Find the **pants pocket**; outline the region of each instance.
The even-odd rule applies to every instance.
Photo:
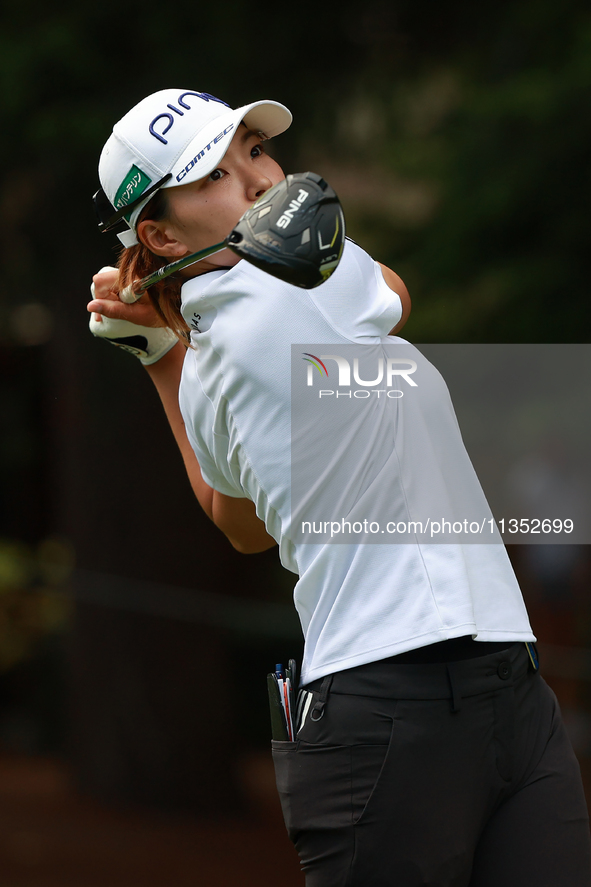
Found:
[[[292,841],[296,840],[302,830],[333,829],[351,824],[351,746],[314,746],[301,741],[289,742],[272,742],[272,750],[277,786],[287,831]]]
[[[360,820],[378,783],[389,748],[389,744],[344,746],[330,745],[315,745],[300,740],[293,742],[271,742],[278,790],[285,822],[290,837],[294,842],[302,831],[328,830],[350,827]]]
[[[364,814],[379,783],[388,752],[389,744],[379,745],[356,746],[351,749],[352,755],[351,778],[351,797],[352,819],[353,823],[357,824]]]

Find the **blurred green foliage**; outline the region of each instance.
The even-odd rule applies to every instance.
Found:
[[[65,588],[73,568],[73,553],[71,545],[65,540],[50,536],[35,548],[13,540],[0,540],[0,675],[36,654],[42,642],[49,636],[63,631],[67,627],[70,608],[70,601]]]
[[[208,90],[235,105],[264,96],[284,101],[295,113],[295,127],[276,144],[279,159],[289,171],[314,165],[340,191],[353,237],[407,278],[416,310],[406,333],[416,341],[585,341],[587,333],[580,320],[587,314],[587,207],[589,191],[591,68],[591,13],[583,0],[516,0],[475,4],[371,0],[363,5],[346,0],[335,7],[318,4],[245,4],[233,0],[205,7],[181,2],[169,11],[145,2],[81,4],[68,0],[52,7],[29,1],[10,6],[0,34],[0,91],[3,109],[1,234],[6,270],[2,285],[5,302],[29,298],[30,289],[63,310],[64,289],[79,287],[99,261],[104,265],[113,255],[95,232],[89,198],[95,189],[97,157],[114,121],[146,93],[170,85]]]
[[[90,198],[98,187],[97,160],[114,122],[145,95],[165,87],[205,90],[236,106],[261,98],[277,99],[292,109],[295,124],[270,147],[287,172],[312,169],[326,176],[343,201],[350,236],[404,277],[413,298],[413,313],[403,335],[415,342],[586,342],[588,338],[588,222],[591,132],[591,12],[584,0],[448,0],[383,0],[248,4],[234,0],[213,4],[57,0],[54,4],[23,0],[4,9],[0,31],[0,261],[0,411],[0,684],[4,683],[5,710],[30,687],[28,706],[40,723],[52,724],[59,694],[60,633],[68,619],[67,577],[73,562],[71,540],[83,569],[272,599],[291,582],[270,551],[246,567],[204,517],[193,500],[154,393],[129,357],[90,339],[85,308],[91,273],[114,260],[117,239],[98,236]],[[252,673],[266,669],[267,649],[236,650],[236,662],[252,657]],[[36,731],[38,747],[58,747],[60,726]],[[109,648],[101,633],[106,623],[98,621],[98,648]],[[0,729],[2,743],[13,728]],[[145,479],[155,482],[147,497]]]

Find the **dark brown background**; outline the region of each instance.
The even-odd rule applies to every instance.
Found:
[[[115,243],[97,235],[89,198],[97,188],[97,157],[114,121],[148,92],[171,86],[206,90],[234,105],[271,97],[291,107],[296,122],[272,147],[287,172],[311,168],[325,175],[342,199],[351,236],[406,279],[415,305],[405,335],[414,342],[587,342],[591,20],[583,0],[423,3],[269,4],[175,5],[106,2],[88,5],[65,1],[51,7],[28,1],[11,6],[0,33],[0,88],[2,92],[0,243],[3,254],[0,314],[0,887],[109,887],[302,883],[278,814],[270,769],[264,675],[276,660],[299,654],[302,640],[290,601],[293,578],[279,567],[275,551],[247,558],[234,552],[194,502],[155,393],[138,362],[88,336],[85,306],[92,271],[113,261]],[[544,562],[525,546],[510,549],[541,645],[546,676],[558,693],[585,774],[591,757],[591,633],[588,548],[559,551]]]

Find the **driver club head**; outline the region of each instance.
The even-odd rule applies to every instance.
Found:
[[[345,241],[345,221],[339,201],[333,189],[318,174],[307,172],[288,175],[286,179],[269,189],[242,217],[225,241],[227,246],[238,255],[265,272],[301,288],[309,289],[319,286],[331,276],[340,261]]]

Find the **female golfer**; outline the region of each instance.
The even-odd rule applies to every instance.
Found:
[[[185,270],[177,279],[163,281],[133,306],[120,302],[117,293],[159,266],[223,240],[252,202],[284,177],[281,168],[265,151],[265,141],[289,127],[291,114],[275,102],[259,102],[234,110],[207,93],[170,89],[148,96],[117,123],[101,155],[99,175],[124,243],[118,271],[106,269],[94,276],[91,331],[137,353],[157,387],[199,503],[239,551],[256,553],[278,543],[282,564],[300,576],[294,595],[305,636],[300,713],[293,742],[273,742],[277,782],[288,832],[298,851],[308,887],[521,887],[590,887],[589,821],[579,773],[553,694],[538,673],[532,633],[515,577],[502,544],[377,544],[301,539],[292,521],[290,455],[292,448],[290,402],[291,344],[331,343],[329,347],[410,347],[396,336],[408,316],[409,298],[401,279],[347,240],[339,267],[325,284],[309,292],[270,277],[227,250]],[[364,452],[344,483],[340,466],[355,444],[348,425],[314,422],[326,462],[310,498],[330,493],[356,511],[391,482],[393,513],[400,515],[414,494],[421,498],[427,484],[453,498],[463,483],[474,484],[445,385],[439,377],[426,400],[423,394],[397,401],[392,437],[374,433],[368,416],[382,422],[384,399],[373,398],[364,416]],[[299,349],[322,359],[321,349]]]

